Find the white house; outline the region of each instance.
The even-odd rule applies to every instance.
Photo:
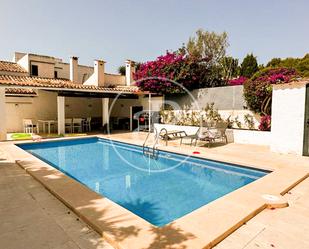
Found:
[[[5,139],[5,133],[10,132],[21,132],[23,129],[23,119],[44,120],[58,120],[58,122],[59,132],[63,133],[64,125],[59,121],[63,122],[64,118],[72,118],[76,117],[81,118],[92,117],[93,122],[100,128],[103,124],[109,122],[108,116],[115,118],[118,123],[126,123],[130,122],[132,107],[137,106],[141,106],[145,109],[149,109],[147,98],[144,98],[145,94],[141,92],[132,84],[133,80],[134,64],[131,60],[126,60],[126,75],[110,74],[105,72],[105,62],[102,60],[94,60],[94,66],[90,66],[78,65],[78,57],[71,57],[69,63],[63,62],[62,59],[49,56],[15,52],[13,62],[4,61],[0,61],[0,108],[1,112],[0,121],[0,127],[1,139]]]
[[[137,87],[133,85],[134,61],[126,60],[126,75],[111,74],[105,73],[105,60],[95,60],[93,66],[78,65],[78,57],[71,57],[69,63],[65,63],[61,59],[48,56],[15,52],[13,62],[0,61],[0,140],[6,139],[6,132],[21,132],[23,128],[22,119],[30,119],[57,120],[59,133],[65,133],[64,118],[81,118],[92,117],[94,124],[100,127],[106,123],[113,122],[124,125],[120,128],[133,128],[132,114],[135,106],[146,110],[159,110],[163,102],[163,97],[155,97],[151,103],[147,99],[149,93],[141,92]],[[272,109],[272,128],[269,134],[256,131],[247,131],[235,130],[235,137],[239,132],[242,142],[249,143],[256,140],[260,144],[269,145],[272,151],[283,153],[289,153],[309,156],[309,79],[304,79],[286,84],[275,84],[273,88]],[[229,89],[225,88],[209,89],[203,96],[214,98],[221,103],[233,103],[238,109],[242,108],[241,95],[235,87]],[[228,101],[227,95],[233,97]]]

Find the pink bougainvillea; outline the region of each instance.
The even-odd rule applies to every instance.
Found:
[[[262,70],[254,75],[250,80],[245,81],[244,86],[244,94],[248,107],[252,110],[257,113],[265,114],[271,114],[270,110],[272,109],[268,108],[266,113],[262,111],[263,103],[265,106],[265,100],[270,99],[269,104],[271,103],[272,88],[272,84],[282,84],[287,83],[298,77],[298,74],[296,70],[292,68],[267,68]]]
[[[201,60],[176,52],[167,52],[165,55],[159,56],[156,60],[142,63],[136,72],[133,76],[137,86],[142,90],[154,92],[163,94],[180,93],[184,92],[184,88],[189,90],[201,87],[210,87],[224,84],[221,79],[211,79],[209,76],[210,69],[208,68],[206,59]],[[173,82],[177,82],[179,84],[174,84]]]
[[[153,91],[151,92],[166,93],[168,89],[168,91],[173,93],[176,92],[181,92],[178,86],[172,83],[171,81],[177,81],[176,77],[175,77],[177,73],[180,69],[182,65],[186,61],[184,55],[180,54],[172,53],[168,52],[163,56],[159,56],[156,60],[142,63],[137,71],[133,76],[137,86],[143,90]]]
[[[255,81],[259,81],[266,82],[269,84],[275,84],[286,83],[288,82],[297,75],[297,73],[295,69],[291,68],[274,68],[266,70],[265,70],[258,74],[253,77],[254,82]]]
[[[249,79],[243,76],[241,76],[235,79],[232,79],[228,81],[228,85],[232,86],[241,85],[242,85]]]
[[[260,123],[258,128],[260,129],[258,130],[265,131],[270,131],[271,129],[271,116],[269,115],[264,115],[266,116],[262,116],[261,119]]]

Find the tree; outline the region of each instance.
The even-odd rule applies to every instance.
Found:
[[[126,74],[126,70],[125,66],[119,66],[118,69],[118,73],[121,75],[125,75]]]
[[[296,68],[300,73],[303,77],[309,77],[309,54],[307,54],[304,58],[300,60],[296,67]]]
[[[228,36],[226,32],[220,33],[205,31],[203,29],[199,29],[194,37],[190,37],[188,42],[186,45],[179,49],[180,52],[184,52],[190,59],[197,61],[200,65],[201,63],[205,69],[209,70],[208,80],[215,83],[211,85],[223,84],[218,81],[224,80],[227,72],[223,67],[222,62],[226,55],[226,50],[229,45],[228,40]]]
[[[200,59],[205,60],[211,65],[209,66],[218,65],[222,59],[226,54],[226,49],[229,45],[228,40],[228,36],[226,32],[219,34],[214,32],[204,31],[203,29],[199,29],[196,33],[196,37],[190,37],[185,49],[189,56]]]
[[[266,67],[278,67],[280,65],[281,61],[281,59],[279,58],[273,58],[272,60],[267,63]]]
[[[253,76],[259,69],[256,57],[251,53],[246,56],[243,61],[240,68],[240,75],[249,78]]]
[[[283,67],[294,68],[299,72],[300,76],[305,77],[309,77],[309,54],[307,54],[302,58],[292,58],[290,57],[285,59],[275,58],[272,59],[268,62],[267,67]]]
[[[225,57],[220,61],[222,68],[222,77],[227,81],[238,76],[239,72],[238,59],[236,59],[230,56],[226,57]]]
[[[196,37],[190,37],[188,43],[180,48],[175,52],[171,52],[167,51],[165,55],[157,57],[156,60],[143,63],[136,70],[134,77],[140,89],[166,94],[173,93],[179,93],[184,92],[182,88],[176,85],[171,84],[170,80],[178,82],[189,90],[205,87],[213,87],[226,85],[225,77],[230,77],[229,75],[234,73],[235,62],[237,67],[238,61],[236,61],[232,58],[224,59],[226,54],[226,49],[228,45],[227,37],[227,33],[224,32],[220,34],[213,32],[209,32],[201,29],[196,32]],[[223,69],[223,62],[228,68]],[[232,64],[228,66],[227,61]]]

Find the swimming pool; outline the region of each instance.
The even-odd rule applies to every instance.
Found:
[[[156,226],[163,226],[183,216],[208,203],[260,178],[264,176],[269,172],[192,157],[187,157],[183,155],[168,152],[160,151],[156,160],[143,155],[142,148],[138,146],[99,138],[85,138],[77,139],[35,143],[19,144],[18,146],[63,172],[95,191],[127,209]]]

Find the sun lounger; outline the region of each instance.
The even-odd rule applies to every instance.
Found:
[[[191,140],[189,145],[192,145],[194,141],[196,146],[198,141],[204,141],[208,142],[208,147],[209,147],[211,146],[209,145],[217,140],[225,141],[223,142],[227,143],[227,137],[225,131],[226,133],[227,126],[228,126],[226,122],[218,122],[215,127],[211,128],[204,127],[200,127],[196,133],[196,134],[181,137],[180,145],[184,141],[182,140],[187,138]]]
[[[158,135],[159,137],[160,138],[165,141],[167,147],[168,143],[168,140],[172,140],[177,138],[181,138],[187,136],[186,132],[185,131],[175,130],[169,130],[168,132],[168,130],[164,128],[162,129],[161,129]]]

